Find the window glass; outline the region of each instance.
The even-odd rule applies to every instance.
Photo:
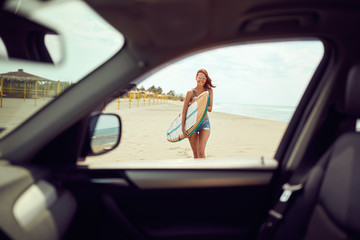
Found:
[[[176,117],[182,111],[186,92],[197,86],[196,75],[198,69],[206,69],[213,84],[213,103],[212,112],[208,112],[211,128],[205,150],[206,160],[202,159],[201,163],[205,168],[209,162],[215,159],[217,166],[228,163],[232,159],[247,158],[262,159],[273,158],[281,139],[296,108],[312,76],[323,56],[324,51],[323,44],[316,40],[282,42],[260,43],[226,47],[204,52],[181,60],[163,69],[142,82],[124,97],[116,99],[107,106],[104,111],[119,114],[123,123],[123,131],[120,145],[113,151],[103,155],[94,157],[88,157],[85,163],[113,163],[126,167],[136,167],[140,163],[148,162],[147,167],[181,167],[184,162],[190,163],[194,162],[194,156],[188,138],[174,143],[167,141],[167,130]],[[176,160],[167,165],[166,159]]]
[[[83,2],[79,1],[51,2],[52,1],[38,3],[40,4],[35,6],[26,6],[33,1],[23,3],[17,11],[34,21],[42,25],[45,25],[59,33],[59,35],[46,35],[44,40],[49,53],[55,64],[47,64],[24,61],[9,57],[9,59],[4,58],[0,55],[0,78],[1,82],[0,123],[0,138],[20,124],[40,109],[62,93],[64,90],[84,77],[106,61],[122,48],[124,41],[123,36]],[[17,5],[12,6],[10,1],[8,8],[17,8]],[[0,54],[4,51],[0,40]],[[29,12],[22,12],[26,10],[32,10]]]

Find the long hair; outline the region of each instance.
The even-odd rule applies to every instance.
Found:
[[[206,81],[204,85],[204,88],[207,89],[213,88],[217,87],[213,85],[212,82],[211,78],[209,77],[208,72],[204,69],[199,69],[196,74],[196,78],[197,77],[199,73],[203,73],[206,77]]]

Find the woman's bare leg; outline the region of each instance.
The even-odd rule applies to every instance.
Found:
[[[210,135],[210,130],[201,130],[199,134],[199,138],[198,151],[198,157],[201,158],[206,158],[205,154],[205,150],[206,144]]]
[[[199,158],[199,134],[195,132],[196,133],[194,133],[189,137],[189,141],[192,149],[194,158]]]

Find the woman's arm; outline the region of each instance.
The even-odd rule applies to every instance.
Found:
[[[206,111],[211,112],[212,111],[213,101],[213,90],[211,88],[207,91],[209,91],[209,103],[208,110]]]
[[[182,112],[182,132],[184,133],[185,137],[189,137],[188,136],[186,133],[185,127],[185,123],[186,115],[190,101],[191,100],[193,96],[193,92],[192,91],[188,91],[185,98]]]

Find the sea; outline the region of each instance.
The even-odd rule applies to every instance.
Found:
[[[295,106],[282,106],[260,105],[234,104],[217,104],[215,103],[213,107],[213,111],[218,112],[231,114],[245,116],[249,117],[262,119],[271,120],[288,123],[291,119],[296,108]]]
[[[119,135],[119,127],[114,127],[116,128],[110,128],[96,129],[94,132],[91,143],[92,146],[112,145],[115,145],[116,141],[117,142]]]

